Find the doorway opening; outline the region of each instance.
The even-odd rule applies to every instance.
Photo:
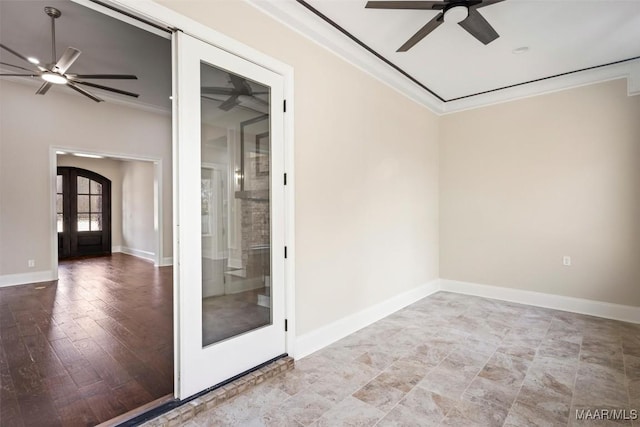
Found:
[[[58,238],[58,259],[64,259],[85,256],[111,254],[111,180],[97,173],[81,168],[65,166],[58,166],[56,180],[56,219]]]
[[[1,77],[2,169],[29,176],[1,189],[11,201],[10,226],[25,238],[2,244],[4,287],[0,287],[0,357],[3,366],[2,425],[98,425],[140,407],[158,404],[158,399],[174,398],[172,242],[172,134],[171,89],[172,65],[170,32],[150,31],[111,16],[68,0],[0,1],[1,27],[0,69],[5,73],[28,70],[35,65],[22,59],[28,57],[48,67],[61,61],[68,65],[59,77],[84,83],[84,91],[70,90],[74,85],[44,85],[40,78]],[[53,41],[46,10],[55,9],[57,30]],[[126,181],[145,185],[142,192],[122,185]],[[115,165],[117,180],[99,162]]]

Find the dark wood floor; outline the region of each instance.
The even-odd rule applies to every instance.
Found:
[[[60,262],[60,281],[0,288],[0,426],[86,426],[100,423],[173,392],[172,267],[155,268],[150,262],[122,254],[112,256]]]

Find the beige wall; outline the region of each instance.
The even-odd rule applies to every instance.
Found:
[[[515,288],[636,306],[640,303],[640,97],[627,97],[625,80],[618,80],[445,116],[441,120],[440,147],[440,273],[442,278]],[[572,257],[572,267],[562,266],[562,258],[565,254]]]
[[[280,24],[243,2],[233,1],[172,1],[160,3],[294,67],[295,77],[295,129],[296,311],[297,333],[302,334],[380,302],[438,277],[438,190],[437,117],[423,107],[416,104],[312,42]]]
[[[154,227],[154,166],[152,162],[128,161],[122,163],[122,246],[137,251],[142,251],[156,254],[156,235]]]
[[[94,103],[70,91],[55,87],[44,96],[33,95],[37,87],[1,80],[0,88],[0,276],[48,271],[52,269],[51,238],[51,218],[50,195],[52,178],[50,170],[50,146],[59,146],[91,151],[159,158],[163,164],[165,256],[171,256],[172,246],[172,236],[171,120],[170,115],[144,111],[113,103]],[[27,268],[27,259],[36,260],[36,267],[32,269]]]
[[[112,159],[98,159],[86,158],[69,155],[57,155],[57,166],[69,166],[81,168],[95,172],[107,178],[111,181],[111,214],[112,246],[122,246],[122,180],[121,161]]]

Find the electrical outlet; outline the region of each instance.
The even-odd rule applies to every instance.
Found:
[[[31,268],[35,267],[35,260],[31,259],[29,260],[28,261],[28,267]]]
[[[566,266],[571,266],[571,257],[569,256],[563,256],[563,265]]]

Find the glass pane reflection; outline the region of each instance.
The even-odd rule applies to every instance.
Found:
[[[271,251],[270,228],[270,152],[269,87],[257,83],[202,62],[201,67],[201,192],[203,328],[201,345],[206,346],[272,323],[270,292]]]

